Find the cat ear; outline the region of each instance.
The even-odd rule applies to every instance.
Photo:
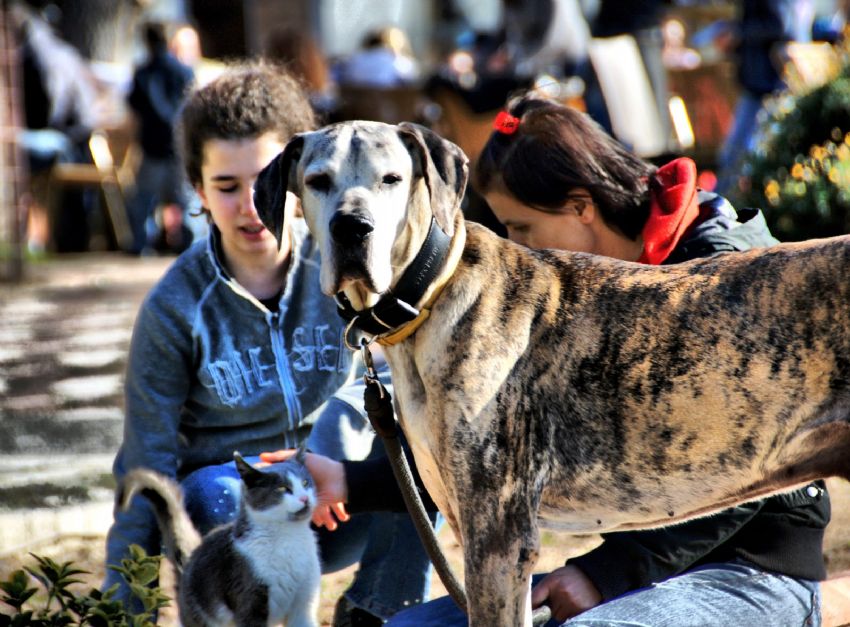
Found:
[[[243,481],[247,484],[254,482],[257,478],[262,478],[263,473],[255,468],[247,462],[246,462],[238,451],[234,451],[233,455],[236,467]]]

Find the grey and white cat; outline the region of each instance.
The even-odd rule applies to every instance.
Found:
[[[174,481],[147,469],[136,469],[128,473],[119,489],[118,502],[125,508],[137,492],[152,501],[167,553],[177,572],[178,606],[183,627],[237,626],[242,627],[285,625],[289,627],[317,627],[321,574],[316,537],[309,525],[316,502],[315,489],[311,476],[303,464],[305,453],[302,447],[294,459],[260,470],[250,465],[236,452],[234,457],[242,482],[241,504],[235,522],[216,527],[202,539],[186,513],[180,488]]]

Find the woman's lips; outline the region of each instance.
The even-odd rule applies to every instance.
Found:
[[[265,227],[261,224],[257,225],[243,226],[238,228],[243,234],[246,238],[256,240],[261,239],[266,231]]]

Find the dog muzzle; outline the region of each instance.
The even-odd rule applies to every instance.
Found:
[[[417,255],[403,273],[397,284],[382,296],[373,307],[362,311],[355,310],[343,292],[337,293],[335,298],[340,316],[362,332],[380,337],[398,330],[420,318],[423,313],[416,306],[436,278],[448,255],[451,239],[437,224],[433,217],[427,235]]]

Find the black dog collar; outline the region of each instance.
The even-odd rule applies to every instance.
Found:
[[[343,292],[337,293],[336,298],[339,316],[348,321],[356,320],[353,325],[369,335],[381,335],[403,326],[417,318],[421,314],[415,306],[421,299],[438,274],[448,254],[451,239],[437,224],[432,217],[428,233],[417,255],[403,273],[394,289],[385,293],[373,307],[360,311],[355,310]]]

